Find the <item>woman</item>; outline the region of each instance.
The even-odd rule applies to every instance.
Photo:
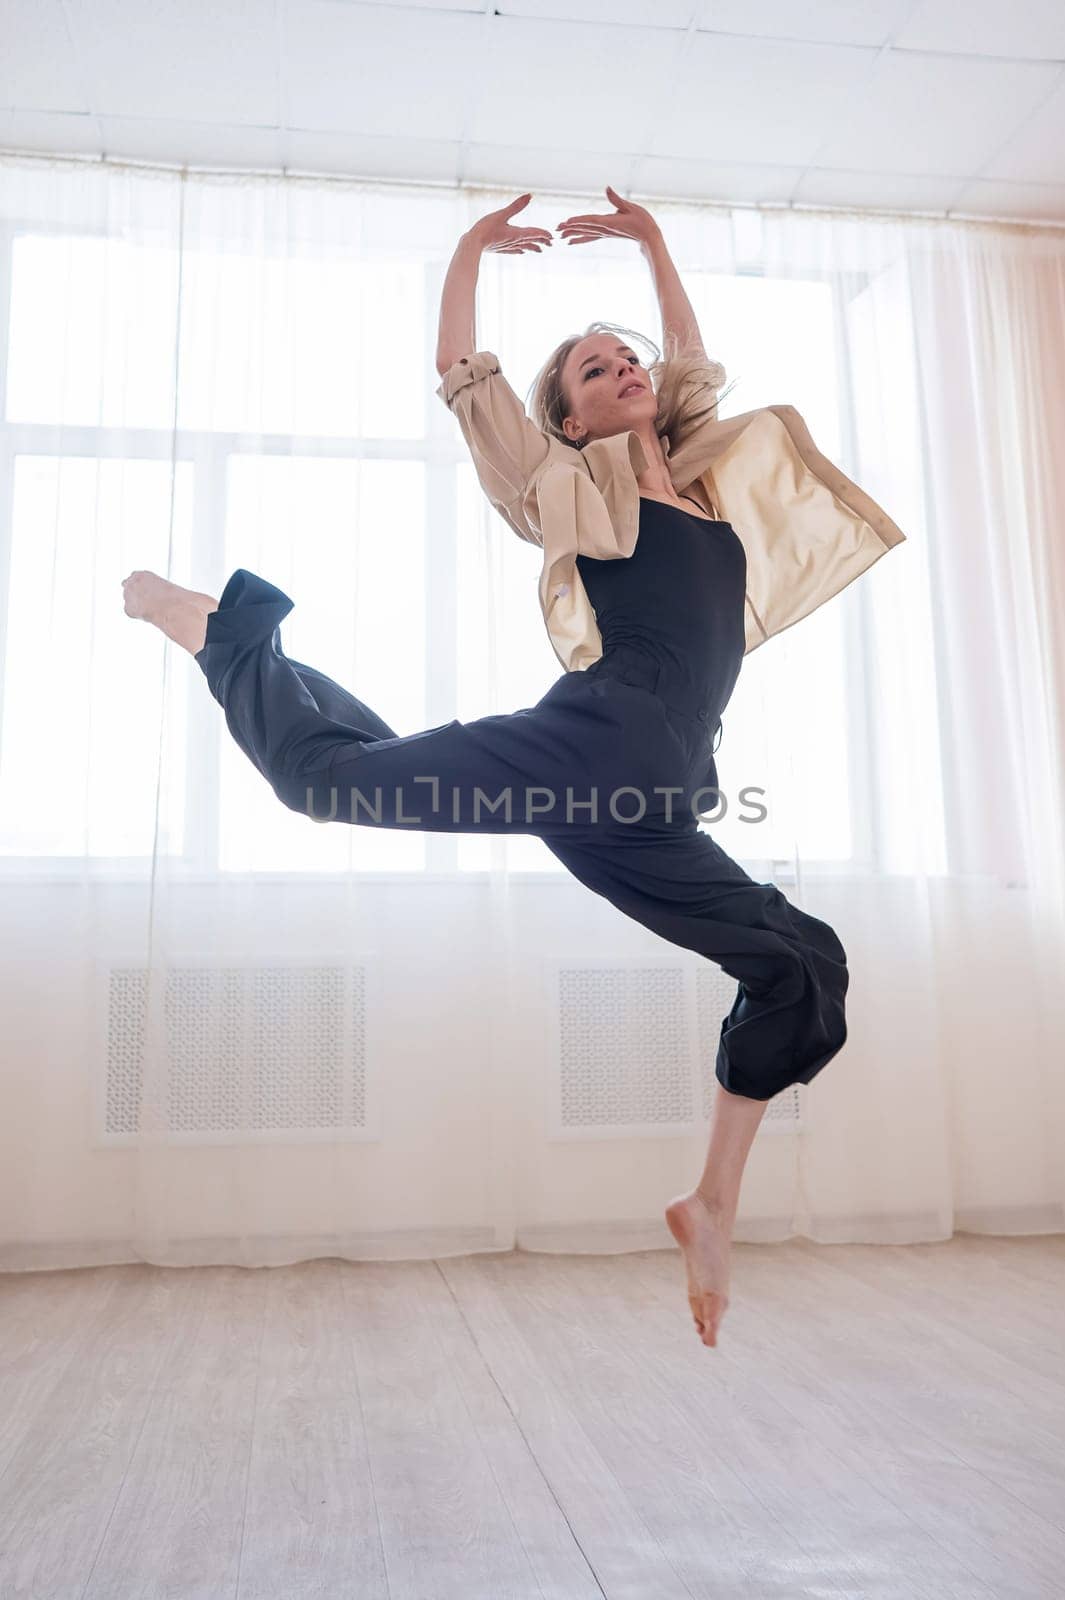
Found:
[[[717,796],[712,743],[747,649],[814,608],[903,536],[881,511],[815,451],[797,416],[779,407],[718,424],[715,413],[722,370],[705,356],[690,304],[653,218],[607,189],[614,215],[570,218],[558,231],[576,243],[610,232],[638,240],[655,276],[669,356],[655,371],[606,323],[563,342],[541,370],[530,420],[490,353],[476,351],[474,308],[479,257],[486,250],[518,254],[552,244],[548,231],[510,223],[529,195],[479,220],[459,242],[444,285],[437,359],[442,397],[460,421],[486,494],[516,533],[545,547],[540,596],[550,638],[565,671],[534,707],[398,736],[372,709],[322,674],[284,656],[278,630],[293,601],[262,578],[238,568],[217,600],[141,571],[124,580],[125,611],[154,624],[195,656],[236,740],[286,805],[319,821],[450,831],[524,832],[538,835],[577,879],[665,939],[713,960],[738,981],[737,997],[720,1030],[712,1131],[701,1181],[666,1207],[666,1221],[684,1256],[690,1308],[702,1343],[713,1347],[728,1300],[730,1243],[744,1165],[767,1101],[793,1082],[808,1082],[844,1045],[846,952],[830,926],[793,906],[773,884],[754,882],[698,824]],[[790,469],[774,478],[799,484],[793,508],[761,509],[750,489],[775,452]],[[748,506],[743,536],[717,514],[733,501]],[[748,572],[753,528],[764,537]]]

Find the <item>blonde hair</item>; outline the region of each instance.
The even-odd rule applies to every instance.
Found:
[[[721,364],[700,352],[681,348],[672,332],[666,333],[664,354],[650,339],[630,329],[606,321],[595,321],[582,332],[567,337],[555,348],[534,379],[526,405],[533,422],[544,432],[579,451],[581,444],[568,438],[561,424],[574,408],[566,403],[562,382],[562,368],[570,351],[584,338],[593,333],[613,333],[627,337],[627,342],[653,353],[651,362],[644,363],[659,405],[654,424],[657,437],[668,437],[671,452],[678,449],[695,428],[715,413],[722,393],[727,393],[731,385],[722,390],[726,374]]]

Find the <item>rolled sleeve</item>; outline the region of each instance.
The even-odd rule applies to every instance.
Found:
[[[456,417],[468,447],[480,483],[489,500],[521,538],[541,543],[539,532],[528,524],[521,505],[531,479],[550,454],[550,439],[530,420],[519,397],[501,372],[498,359],[492,352],[477,351],[454,362],[435,391]]]
[[[450,408],[455,395],[463,388],[483,378],[500,373],[500,364],[497,357],[491,352],[481,351],[460,358],[449,368],[436,392]]]

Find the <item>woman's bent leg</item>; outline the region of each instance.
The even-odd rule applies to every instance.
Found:
[[[665,1209],[666,1221],[683,1254],[689,1306],[702,1343],[714,1347],[729,1298],[731,1239],[744,1167],[768,1100],[794,1082],[808,1082],[839,1051],[846,1039],[844,1000],[848,983],[845,951],[830,926],[791,905],[773,884],[755,882],[701,829],[684,824],[670,831],[657,828],[545,835],[545,842],[575,877],[627,914],[672,943],[706,956],[739,982],[736,1000],[722,1021],[715,1062],[717,1083],[710,1139],[702,1174],[695,1188],[674,1198]]]
[[[722,1023],[715,1063],[717,1081],[729,1092],[765,1102],[796,1082],[808,1083],[838,1052],[846,1040],[845,1000],[849,979],[844,948],[830,925],[793,905],[774,884],[756,882],[699,827],[683,825],[669,832],[660,829],[604,830],[597,834],[547,834],[544,841],[571,873],[626,914],[674,944],[705,956],[739,981],[738,993]]]

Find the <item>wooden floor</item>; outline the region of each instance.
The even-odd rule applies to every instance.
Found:
[[[5,1600],[249,1600],[319,1596],[365,1600],[815,1600],[942,1600],[1060,1600],[1065,1593],[1065,1236],[1009,1239],[957,1235],[950,1243],[907,1247],[736,1246],[732,1298],[717,1350],[703,1348],[689,1319],[679,1255],[669,1250],[605,1257],[512,1254],[393,1264],[317,1261],[280,1269],[118,1267],[0,1277],[0,1595]]]

